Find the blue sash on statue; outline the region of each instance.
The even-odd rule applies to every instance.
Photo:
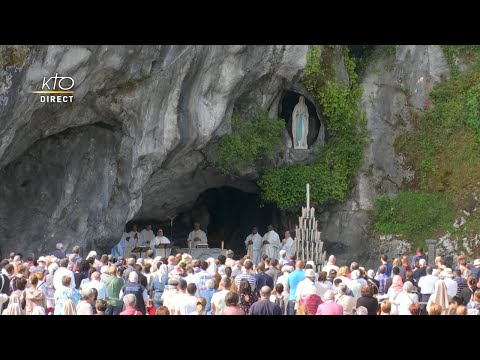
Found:
[[[298,144],[301,144],[303,137],[303,114],[299,114],[298,117],[296,133],[297,140]]]

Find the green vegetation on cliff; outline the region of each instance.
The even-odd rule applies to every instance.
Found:
[[[453,66],[455,57],[464,54],[471,65],[463,73],[452,72],[451,77],[436,86],[430,93],[430,98],[425,105],[425,111],[416,115],[413,130],[397,138],[396,150],[406,156],[407,161],[415,171],[416,179],[405,187],[405,191],[392,200],[381,197],[377,200],[375,208],[375,228],[378,233],[402,233],[416,242],[437,236],[449,230],[457,239],[480,232],[480,208],[476,209],[480,195],[480,68],[479,60],[480,46],[443,46],[449,65]],[[453,221],[462,216],[466,218],[467,224],[459,229],[452,228]],[[472,215],[464,215],[463,210]],[[436,213],[437,219],[431,217]]]
[[[244,113],[234,112],[231,119],[232,132],[222,137],[219,141],[214,150],[214,160],[215,166],[227,174],[232,174],[242,172],[255,165],[262,159],[272,159],[281,146],[282,133],[285,123],[283,119],[271,119],[266,111],[258,105],[254,107],[254,113],[247,116]]]
[[[326,144],[320,150],[313,162],[307,165],[291,165],[278,168],[270,168],[261,176],[258,183],[262,191],[262,197],[267,202],[275,202],[280,208],[285,209],[303,204],[305,200],[305,183],[311,183],[311,204],[321,204],[344,200],[354,175],[360,166],[366,138],[365,127],[365,117],[358,106],[362,94],[355,70],[355,60],[348,55],[348,48],[344,47],[344,64],[349,76],[348,81],[339,82],[336,76],[338,64],[335,63],[335,46],[326,46],[321,53],[317,46],[313,46],[308,54],[304,80],[305,87],[309,93],[322,108],[322,113],[326,120]]]
[[[452,221],[456,212],[449,202],[439,195],[427,193],[415,192],[407,192],[399,192],[393,200],[384,195],[377,198],[375,204],[375,212],[377,215],[374,230],[380,234],[387,234],[404,235],[416,245],[421,245],[423,240],[433,237],[444,235],[446,231],[453,231]]]

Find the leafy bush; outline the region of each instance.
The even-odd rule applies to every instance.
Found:
[[[220,169],[225,173],[232,174],[241,172],[256,164],[260,159],[273,159],[275,154],[281,146],[282,142],[282,134],[285,124],[284,119],[270,119],[266,110],[257,107],[254,118],[248,119],[236,112],[232,115],[231,126],[232,124],[232,132],[222,137],[214,150],[214,162],[216,167]]]

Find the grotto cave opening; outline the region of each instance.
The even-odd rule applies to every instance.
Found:
[[[267,230],[267,224],[273,223],[277,232],[283,237],[282,229],[278,228],[281,223],[281,211],[273,204],[262,204],[259,193],[246,192],[230,186],[223,186],[205,190],[198,196],[192,207],[174,217],[173,227],[169,219],[161,221],[153,219],[138,219],[127,224],[127,232],[131,229],[134,223],[138,226],[139,230],[143,229],[147,224],[151,224],[155,234],[161,226],[166,237],[172,241],[174,247],[187,247],[188,234],[193,230],[193,222],[198,221],[201,225],[201,229],[207,233],[209,248],[220,248],[223,240],[225,249],[232,249],[235,253],[235,258],[240,258],[246,253],[244,243],[245,239],[250,233],[251,225],[257,225],[259,232],[262,236]]]

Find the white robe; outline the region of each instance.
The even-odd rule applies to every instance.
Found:
[[[286,252],[286,256],[288,257],[294,254],[295,252],[294,242],[292,238],[293,237],[290,237],[286,239],[285,243],[282,247],[281,250],[285,250]]]
[[[170,243],[169,239],[163,236],[163,237],[156,236],[152,241],[150,245],[151,245],[152,250],[155,252],[155,256],[160,256],[165,258],[169,258],[167,257],[170,256],[171,248],[164,248],[166,249],[161,248],[157,248],[154,246],[161,244],[170,244]]]
[[[143,241],[148,244],[153,240],[155,236],[152,230],[149,230],[145,229],[143,230],[142,230],[140,234],[141,234],[142,238]]]
[[[273,230],[271,230],[264,235],[263,240],[264,241],[268,241],[269,243],[270,244],[263,245],[262,254],[266,254],[269,258],[274,259],[272,258],[278,259],[279,255],[279,252],[281,245],[280,239],[278,233],[277,233]]]
[[[250,255],[250,258],[254,264],[254,265],[258,265],[262,260],[262,245],[263,240],[260,234],[256,233],[255,235],[251,234],[247,237],[245,241],[245,245],[247,249],[247,254]],[[253,243],[253,244],[249,246],[248,243],[251,239]]]
[[[142,244],[143,244],[143,238],[141,233],[137,231],[138,232],[132,231],[129,232],[128,235],[130,238],[130,243],[132,248],[133,248]],[[138,239],[138,240],[135,239],[135,235],[137,235]]]
[[[206,233],[200,229],[199,230],[195,230],[191,231],[188,237],[187,241],[192,241],[192,248],[193,248],[200,243],[201,244],[208,244]],[[193,241],[195,237],[201,238],[200,239],[201,241],[200,242],[196,241]]]

